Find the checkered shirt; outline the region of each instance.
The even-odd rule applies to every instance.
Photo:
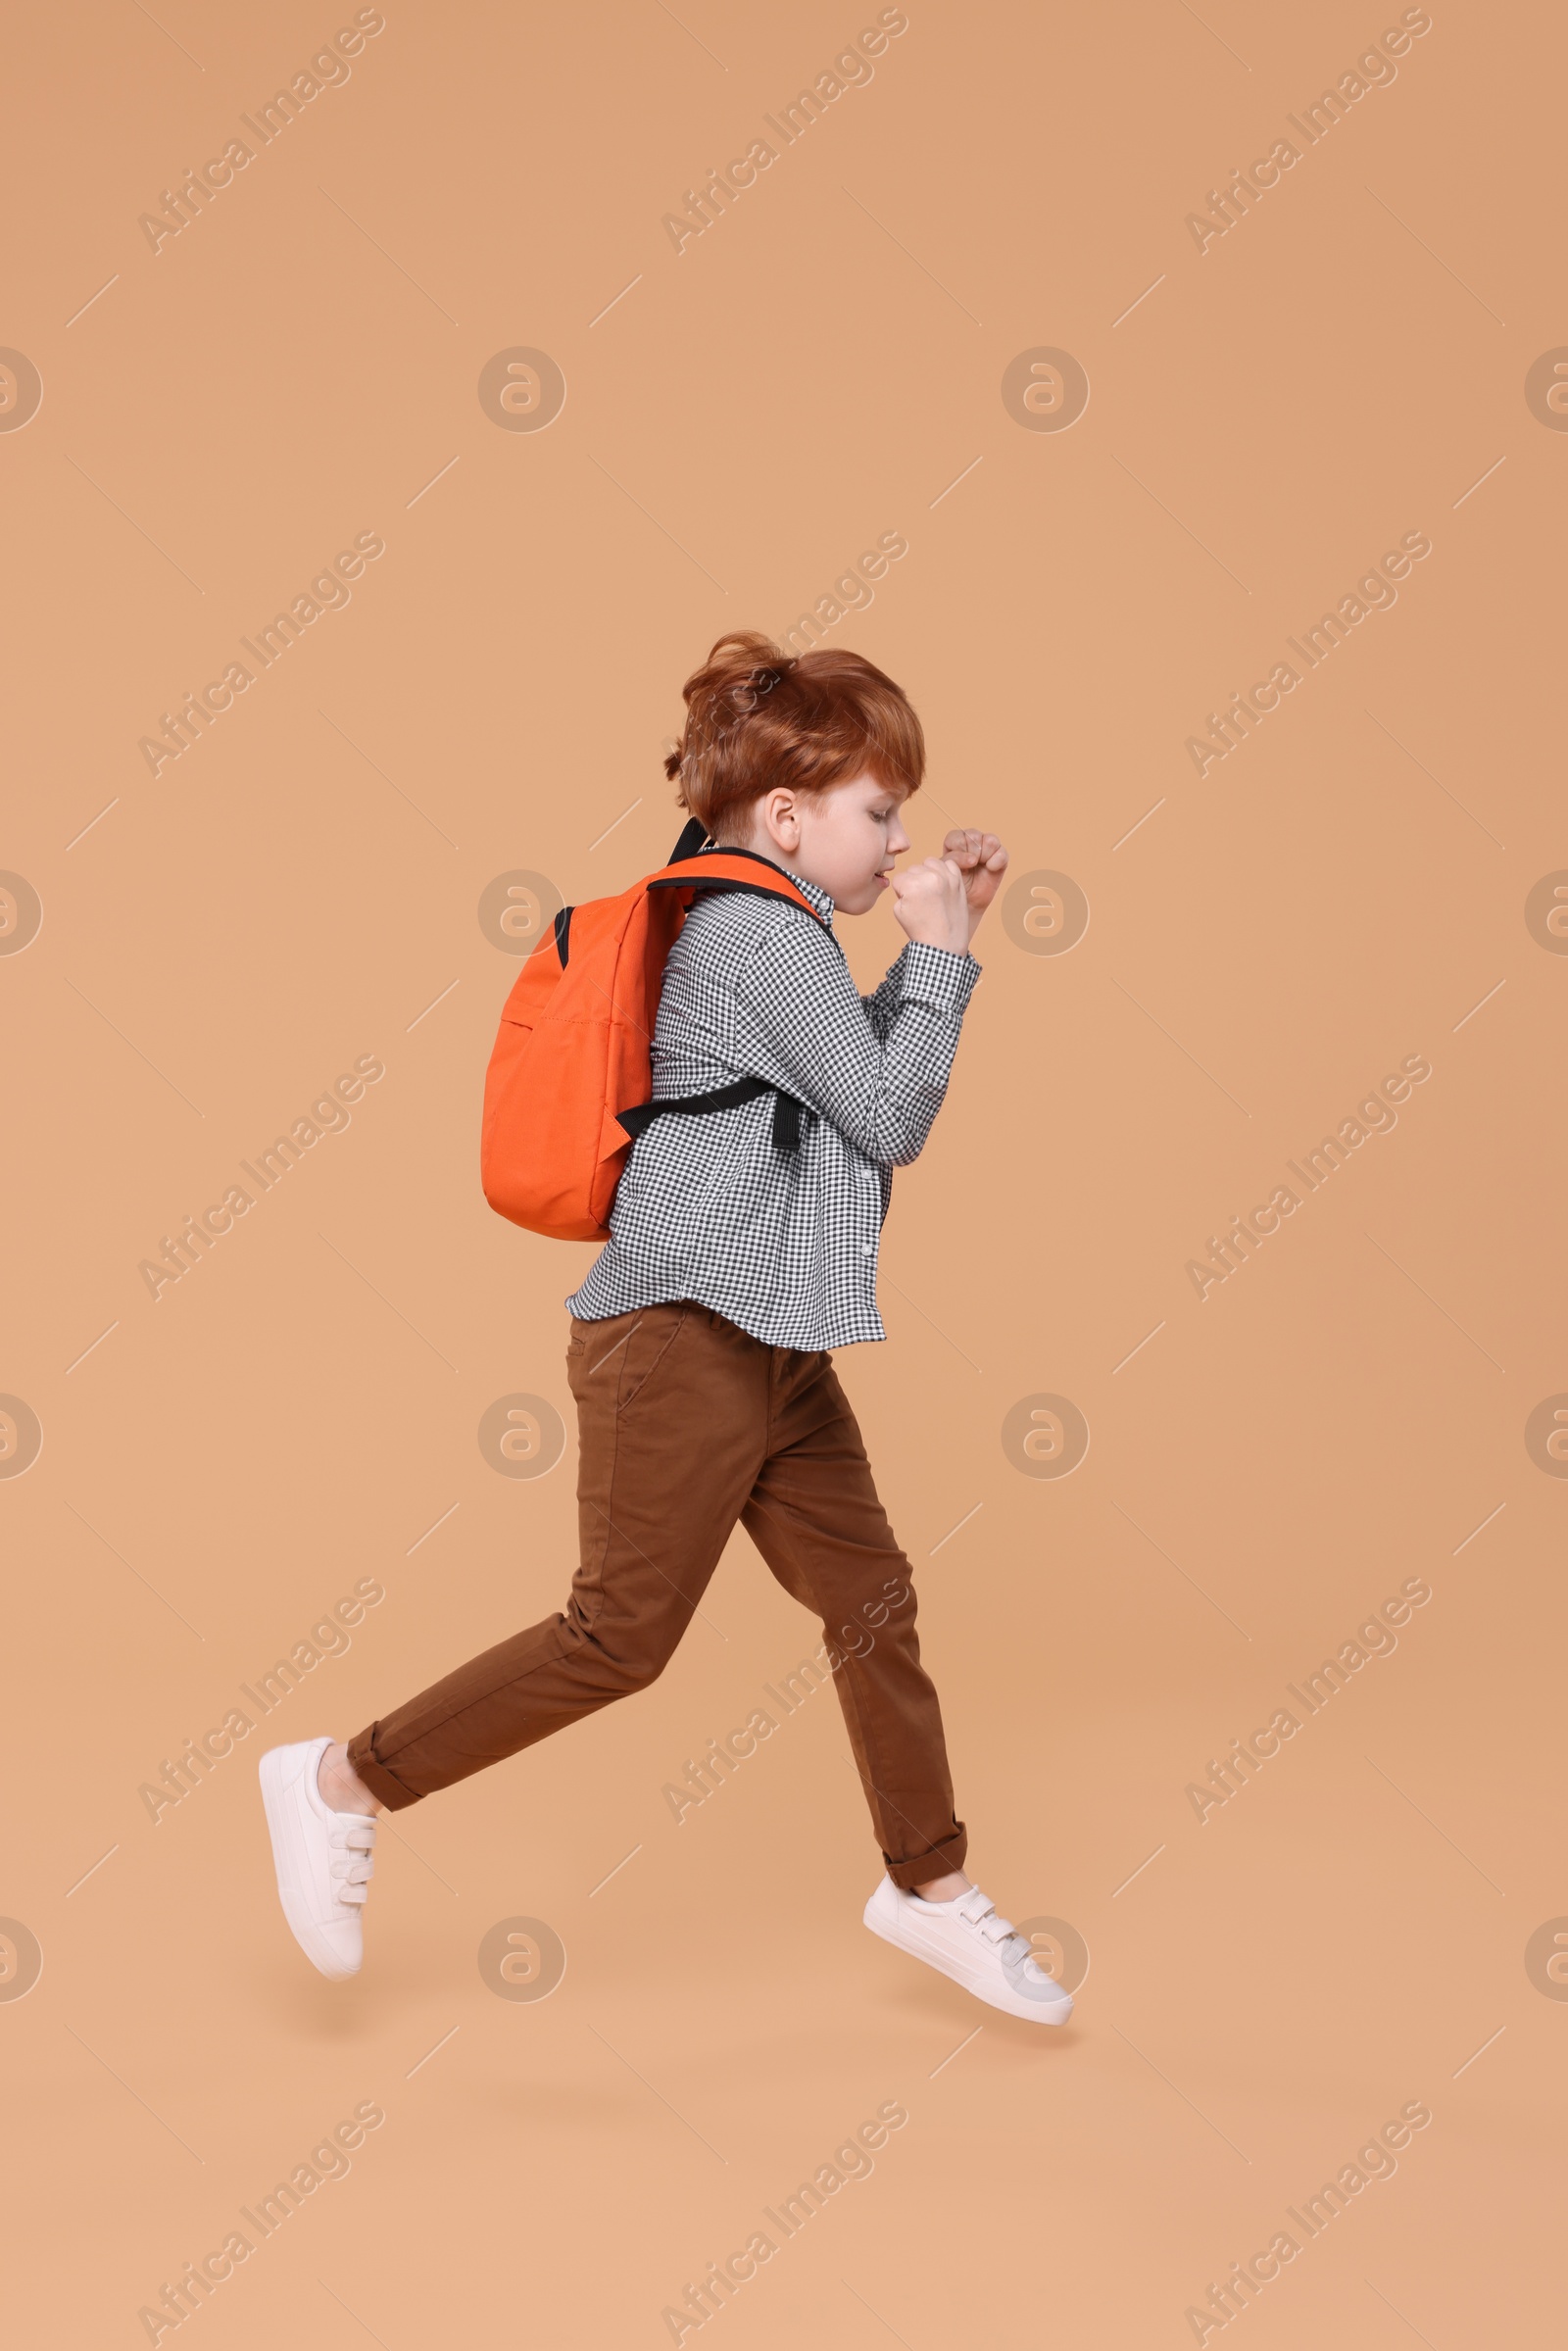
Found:
[[[666,963],[653,1048],[653,1100],[702,1094],[752,1075],[792,1096],[805,1107],[798,1151],[775,1148],[771,1093],[712,1113],[657,1117],[633,1144],[610,1217],[611,1237],[581,1287],[564,1301],[575,1318],[593,1321],[663,1300],[694,1299],[769,1345],[816,1351],[886,1337],[876,1304],[876,1253],[891,1196],[892,1169],[916,1158],[943,1102],[964,1011],[981,970],[971,955],[908,942],[871,997],[859,996],[831,924],[835,902],[818,886],[792,875],[822,920],[784,901],[748,892],[699,894]]]

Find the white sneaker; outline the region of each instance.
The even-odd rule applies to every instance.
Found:
[[[977,1886],[947,1902],[933,1904],[899,1888],[885,1875],[865,1906],[863,1924],[885,1940],[939,1970],[979,1999],[1013,2016],[1042,2024],[1062,2025],[1072,2016],[1073,2000],[1039,1965],[1027,1944]]]
[[[271,1839],[282,1910],[294,1936],[318,1970],[334,1981],[358,1974],[363,1960],[363,1910],[373,1866],[376,1822],[372,1816],[329,1808],[318,1788],[318,1769],[330,1738],[268,1749],[259,1760],[259,1778]]]

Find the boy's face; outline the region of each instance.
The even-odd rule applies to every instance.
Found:
[[[826,890],[840,911],[851,914],[867,912],[889,886],[887,879],[897,857],[911,846],[900,819],[904,791],[864,773],[814,799],[781,789],[768,793],[749,809],[750,828],[735,844],[761,854]]]

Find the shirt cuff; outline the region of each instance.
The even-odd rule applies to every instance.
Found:
[[[981,966],[970,954],[946,950],[913,940],[907,943],[900,957],[901,1002],[917,1002],[960,1017],[981,975]]]

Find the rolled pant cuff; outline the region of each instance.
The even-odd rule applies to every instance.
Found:
[[[888,1875],[901,1890],[913,1891],[918,1886],[962,1869],[967,1854],[967,1836],[964,1824],[957,1824],[952,1834],[916,1859],[895,1862],[883,1855]]]
[[[372,1725],[355,1736],[347,1744],[348,1760],[356,1775],[386,1809],[394,1811],[405,1808],[420,1799],[418,1792],[405,1788],[373,1753],[373,1739],[376,1726]]]

